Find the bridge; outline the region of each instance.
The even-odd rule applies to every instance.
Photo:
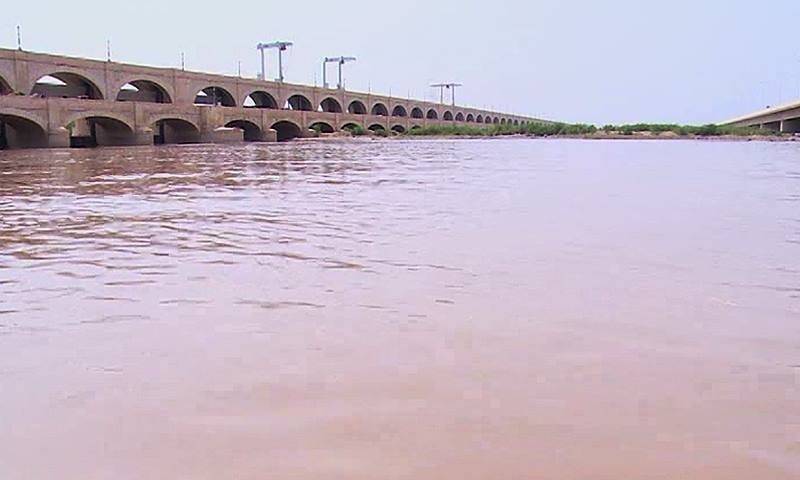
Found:
[[[360,127],[366,130],[402,133],[412,129],[429,125],[521,125],[544,120],[483,110],[360,92],[189,71],[171,68],[161,68],[5,49],[0,49],[0,148],[28,148],[137,145],[176,143],[206,143],[256,141],[282,141]]]
[[[793,102],[782,106],[772,107],[740,117],[724,122],[724,125],[748,127],[757,127],[783,133],[800,133],[800,102]]]

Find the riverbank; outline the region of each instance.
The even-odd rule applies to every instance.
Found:
[[[435,137],[487,137],[510,136],[575,138],[608,139],[698,139],[721,138],[725,139],[795,141],[796,136],[759,128],[712,125],[699,125],[654,124],[608,125],[598,129],[595,125],[554,123],[533,123],[525,125],[495,125],[487,127],[464,125],[443,126],[439,125],[419,127],[410,130],[403,135],[410,136]]]

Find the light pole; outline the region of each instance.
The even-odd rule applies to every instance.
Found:
[[[323,86],[328,89],[327,76],[327,69],[326,67],[328,63],[338,63],[338,83],[337,88],[342,90],[343,86],[343,65],[349,62],[356,61],[356,57],[349,57],[342,56],[338,57],[325,57],[323,63]]]
[[[261,51],[261,80],[266,80],[266,68],[265,55],[264,51],[267,49],[278,49],[278,66],[279,74],[278,81],[283,82],[284,81],[282,65],[282,52],[294,44],[292,42],[276,41],[277,42],[265,43],[259,43],[256,48]]]
[[[452,98],[452,105],[455,106],[455,91],[457,87],[463,86],[463,84],[450,82],[452,83],[446,83],[434,84],[430,87],[439,88],[440,90],[440,103],[444,105],[444,90],[446,89],[451,90]]]

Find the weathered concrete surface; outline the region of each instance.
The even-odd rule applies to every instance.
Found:
[[[533,118],[469,108],[364,93],[163,68],[140,66],[4,49],[0,49],[0,141],[5,147],[61,147],[83,142],[100,145],[134,145],[150,143],[175,143],[249,141],[272,141],[315,134],[308,130],[315,124],[324,131],[337,131],[348,125],[358,125],[366,129],[384,129],[399,132],[418,126],[437,124],[520,124],[546,121]],[[57,83],[36,83],[45,76],[57,78]]]

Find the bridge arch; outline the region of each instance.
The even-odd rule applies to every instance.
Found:
[[[352,122],[346,122],[348,123],[344,123],[341,127],[340,130],[344,131],[351,132],[361,129],[363,130],[362,126],[356,123]]]
[[[70,133],[70,147],[120,146],[125,145],[136,145],[136,140],[133,127],[128,120],[118,115],[108,112],[80,112],[67,117],[65,127]]]
[[[495,124],[499,124],[499,119],[498,117],[494,117],[493,122]]]
[[[47,130],[40,120],[24,112],[13,109],[4,109],[0,111],[0,150],[6,149],[27,148],[43,148],[48,146]]]
[[[198,91],[194,100],[194,105],[201,106],[213,106],[236,107],[236,102],[233,96],[229,91],[222,87],[216,86],[208,86]]]
[[[359,100],[352,100],[348,106],[348,113],[358,115],[367,115],[367,110],[365,104]]]
[[[465,121],[465,117],[463,113],[462,112],[458,112],[455,117],[455,121],[459,122],[463,122]]]
[[[164,115],[153,117],[151,121],[154,137],[154,144],[158,145],[165,144],[181,144],[200,143],[201,137],[199,127],[191,120],[177,116]]]
[[[402,134],[406,133],[407,130],[406,129],[403,125],[397,124],[393,126],[392,125],[391,130],[394,132],[398,134]]]
[[[261,90],[257,90],[250,93],[244,98],[242,104],[244,108],[278,109],[278,103],[270,93]]]
[[[313,106],[311,102],[305,95],[301,94],[295,94],[288,97],[284,105],[284,109],[296,111],[313,111]]]
[[[406,109],[403,105],[397,105],[393,108],[392,112],[392,116],[395,117],[407,117],[408,113]]]
[[[277,141],[282,142],[288,141],[302,136],[302,131],[300,126],[291,121],[286,120],[282,120],[275,123],[271,126],[271,129],[275,130],[277,134]]]
[[[478,114],[476,118],[476,122],[479,123],[484,123],[484,117],[480,114]]]
[[[99,100],[105,99],[97,84],[82,74],[64,71],[57,71],[59,72],[45,74],[37,79],[31,90],[31,95],[42,97],[48,97],[75,98]]]
[[[500,124],[506,124],[506,119],[504,118],[502,118],[500,122]]]
[[[424,114],[422,109],[418,107],[414,107],[411,112],[411,118],[417,118],[419,119],[424,118]]]
[[[117,89],[116,101],[129,101],[153,103],[172,103],[172,97],[164,86],[155,81],[147,79],[137,79],[126,82]]]
[[[432,108],[427,111],[426,116],[427,119],[434,120],[438,119],[438,112],[434,109]]]
[[[320,104],[319,111],[330,113],[342,113],[342,109],[341,105],[338,100],[332,97],[326,97]]]
[[[388,109],[384,103],[380,102],[376,102],[372,107],[371,111],[371,115],[378,116],[389,116],[389,114]]]
[[[386,127],[380,124],[376,123],[369,126],[368,129],[369,130],[373,132],[381,132],[386,131]]]
[[[472,113],[468,113],[466,117],[466,121],[467,123],[471,123],[475,122],[475,117]]]
[[[318,132],[319,133],[329,134],[335,132],[335,130],[329,123],[322,121],[318,121],[311,124],[309,128]]]
[[[443,120],[448,121],[453,121],[454,119],[452,112],[448,110],[449,111],[445,111],[443,116]]]
[[[243,119],[239,119],[233,120],[225,124],[225,127],[230,128],[236,128],[242,130],[244,142],[252,142],[263,141],[263,133],[261,127],[252,121]]]

